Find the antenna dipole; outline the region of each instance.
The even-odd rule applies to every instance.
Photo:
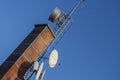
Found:
[[[71,17],[80,5],[81,3],[85,1],[86,0],[79,0],[79,1],[71,11],[70,10],[69,17]]]

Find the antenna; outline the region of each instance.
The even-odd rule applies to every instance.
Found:
[[[39,78],[41,75],[44,64],[44,62],[42,62],[36,74],[35,80],[39,80]]]
[[[57,6],[53,11],[48,20],[52,22],[56,21],[60,16],[61,12],[61,11]]]
[[[58,59],[58,51],[54,49],[55,47],[61,39],[65,33],[68,29],[69,28],[68,24],[70,23],[71,19],[72,16],[77,9],[80,5],[80,4],[84,2],[86,0],[79,0],[78,2],[68,14],[62,11],[57,7],[56,7],[50,15],[48,19],[49,21],[54,22],[56,23],[56,27],[55,25],[53,32],[55,36],[55,37],[46,47],[37,60],[40,62],[44,57],[46,54],[46,53],[50,54],[49,59],[49,65],[52,69],[53,68],[56,66]],[[40,67],[37,72],[36,76],[36,80],[39,79],[40,75],[42,74],[42,69],[44,64],[42,61],[42,65],[41,63]],[[53,51],[50,53],[50,52],[52,49]],[[45,74],[46,71],[43,72]],[[43,76],[44,78],[44,75]]]
[[[55,26],[53,31],[55,36],[55,38],[51,41],[49,45],[47,45],[46,49],[45,49],[38,59],[39,62],[42,58],[43,57],[44,57],[46,53],[48,53],[55,48],[55,47],[61,39],[68,29],[69,28],[68,24],[70,23],[71,19],[71,18],[73,14],[80,5],[81,3],[82,5],[82,2],[86,1],[84,0],[79,0],[79,1],[73,8],[70,12],[70,13],[67,14],[59,9],[58,7],[54,9],[50,16],[49,15],[49,19],[48,20],[52,22],[55,22],[56,24],[56,26]]]
[[[74,8],[69,12],[71,13],[66,14],[66,13],[62,11],[57,7],[54,9],[48,20],[52,22],[56,21],[58,27],[59,27],[63,26],[64,23],[64,27],[69,21],[74,13],[80,5],[81,3],[85,1],[86,0],[79,0],[79,2],[74,6],[76,7],[72,7]]]
[[[45,69],[42,74],[40,78],[40,80],[43,80],[44,77],[46,72],[46,69]]]
[[[52,68],[54,68],[57,63],[58,59],[58,52],[55,48],[51,53],[49,57],[49,66]]]
[[[69,14],[69,17],[71,17],[80,5],[81,3],[85,1],[86,0],[79,0],[79,1],[75,7],[73,8]]]
[[[33,65],[33,72],[38,70],[39,62],[37,61],[35,61]]]
[[[56,24],[55,28],[54,26],[54,31],[56,38],[51,42],[50,46],[48,46],[48,50],[49,48],[50,47],[52,46],[55,47],[61,39],[65,33],[68,29],[69,28],[68,24],[70,23],[71,19],[72,16],[77,9],[80,5],[81,3],[85,1],[86,0],[79,0],[79,1],[68,14],[67,14],[59,9],[58,7],[54,9],[48,20],[52,22],[55,22]],[[56,15],[57,16],[52,16],[52,15]]]

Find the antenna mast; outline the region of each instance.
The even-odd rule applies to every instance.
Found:
[[[84,2],[86,0],[79,0],[79,1],[68,14],[67,14],[59,9],[57,6],[52,13],[49,18],[49,21],[57,23],[56,24],[56,26],[55,26],[53,31],[55,36],[55,37],[45,49],[42,53],[37,60],[38,61],[40,62],[42,58],[43,59],[44,59],[47,52],[49,55],[50,53],[55,47],[61,39],[66,31],[67,31],[69,27],[68,24],[70,23],[72,15],[73,15],[80,5],[80,4]],[[31,67],[28,71],[25,76],[27,80],[29,80],[32,75],[33,75],[31,71],[31,68],[34,66],[31,66]],[[29,75],[31,76],[26,76]]]
[[[73,15],[82,2],[83,3],[85,0],[79,0],[79,2],[73,7],[73,9],[70,11],[70,13],[67,14],[64,12],[60,10],[59,10],[59,8],[57,8],[58,9],[53,11],[53,13],[50,15],[50,17],[49,17],[49,21],[51,21],[51,22],[56,22],[56,24],[57,26],[55,27],[54,32],[56,37],[57,37],[52,41],[52,45],[50,45],[54,47],[56,46],[56,44],[59,42],[60,39],[63,37],[64,34],[68,29],[70,27],[68,25],[70,23],[72,15]],[[57,19],[54,19],[54,18],[57,18]],[[59,16],[57,14],[59,14]],[[56,9],[56,8],[55,8]],[[57,16],[56,15],[57,15]]]

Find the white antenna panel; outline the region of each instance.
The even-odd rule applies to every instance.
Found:
[[[56,63],[57,65],[58,57],[58,52],[55,48],[51,53],[49,59],[49,65],[51,68],[55,67]]]
[[[37,71],[39,66],[39,62],[37,61],[35,61],[33,67],[33,71]]]
[[[44,64],[44,62],[42,62],[36,74],[35,80],[39,80],[40,75],[41,75]]]
[[[49,18],[49,21],[53,22],[58,19],[61,13],[61,11],[57,6],[53,11]]]
[[[43,80],[44,76],[46,72],[46,68],[43,72],[40,80]]]

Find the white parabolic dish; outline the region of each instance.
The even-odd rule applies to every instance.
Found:
[[[52,13],[49,18],[50,21],[53,22],[59,18],[61,13],[61,11],[57,6]]]
[[[52,68],[54,68],[57,63],[58,59],[58,52],[55,48],[51,53],[49,59],[49,66]]]

